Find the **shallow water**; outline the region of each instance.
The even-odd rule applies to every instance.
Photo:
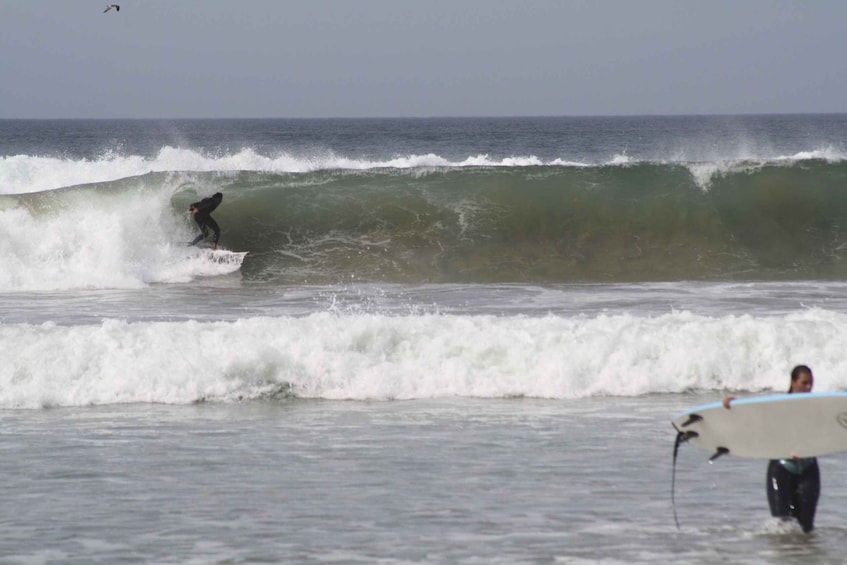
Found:
[[[715,399],[714,395],[672,395],[637,398],[546,401],[525,399],[350,402],[296,400],[184,406],[137,405],[2,412],[3,439],[1,465],[4,512],[0,528],[0,553],[8,563],[86,562],[233,563],[260,562],[405,563],[694,562],[797,563],[841,561],[847,534],[837,492],[847,479],[847,460],[840,456],[822,459],[823,491],[816,532],[809,536],[769,521],[764,489],[765,462],[723,458],[710,466],[707,453],[683,445],[677,467],[676,504],[682,529],[675,528],[670,498],[671,453],[674,436],[669,417],[685,407]]]

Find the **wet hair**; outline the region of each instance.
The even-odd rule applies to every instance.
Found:
[[[218,198],[222,198],[222,193],[220,192],[215,192],[217,193],[213,194],[213,197]]]
[[[791,374],[791,382],[793,383],[797,381],[801,375],[806,374],[813,377],[812,369],[806,365],[797,365],[792,369]],[[789,386],[788,394],[792,393],[791,386]]]

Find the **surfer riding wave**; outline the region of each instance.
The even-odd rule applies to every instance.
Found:
[[[216,221],[211,217],[211,213],[219,206],[222,201],[222,193],[218,192],[212,196],[202,199],[201,201],[190,204],[189,209],[201,232],[189,245],[195,245],[206,238],[209,233],[209,227],[214,233],[214,240],[212,245],[212,249],[216,249],[220,238],[220,228]]]

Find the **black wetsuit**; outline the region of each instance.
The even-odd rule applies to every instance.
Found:
[[[805,532],[810,532],[814,527],[814,519],[820,491],[820,474],[816,458],[809,458],[797,461],[789,460],[771,460],[768,467],[767,476],[767,494],[772,516],[786,518],[795,517]]]
[[[214,243],[216,247],[220,238],[220,228],[217,223],[210,215],[220,204],[222,200],[222,193],[216,193],[212,197],[208,197],[190,205],[190,210],[198,210],[194,215],[194,220],[202,232],[190,244],[195,245],[208,236],[208,229],[211,228],[214,233]]]

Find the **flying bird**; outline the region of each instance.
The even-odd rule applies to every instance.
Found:
[[[109,4],[111,5],[107,5],[107,6],[103,13],[105,13],[114,8],[118,11],[120,10],[120,6],[116,4]]]

